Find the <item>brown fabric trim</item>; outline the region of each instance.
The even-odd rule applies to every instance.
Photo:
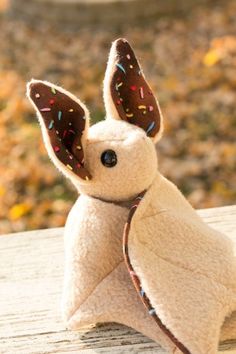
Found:
[[[159,107],[151,89],[145,79],[138,62],[132,49],[128,42],[124,39],[120,39],[115,42],[116,48],[116,52],[114,56],[114,71],[112,75],[110,85],[111,95],[115,106],[121,119],[138,126],[145,130],[147,135],[150,137],[155,137],[160,130],[161,114]]]
[[[91,197],[98,200],[103,202],[106,203],[112,204],[128,209],[130,209],[130,207],[133,201],[133,198],[132,200],[118,201],[107,200],[102,198],[98,197],[92,195]]]
[[[90,174],[88,172],[84,167],[84,153],[82,143],[82,137],[86,123],[85,111],[77,102],[53,85],[51,85],[38,81],[33,81],[29,87],[29,94],[31,99],[36,107],[38,112],[42,118],[53,150],[55,155],[69,170],[73,172],[81,178],[87,180],[91,178]]]
[[[140,202],[143,198],[146,192],[147,191],[143,191],[139,196],[134,199],[130,209],[127,222],[125,225],[123,237],[123,253],[125,262],[130,276],[134,286],[140,297],[142,302],[147,309],[149,313],[155,321],[160,328],[169,338],[183,354],[191,354],[189,350],[185,347],[161,321],[151,304],[151,303],[144,290],[141,286],[141,282],[134,270],[131,263],[129,255],[128,246],[128,240],[131,223],[134,215]]]

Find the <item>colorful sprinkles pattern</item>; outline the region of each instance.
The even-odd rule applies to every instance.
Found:
[[[111,81],[110,86],[112,98],[116,106],[118,112],[121,118],[144,129],[149,137],[153,137],[157,134],[160,128],[160,124],[161,114],[155,98],[143,75],[134,53],[127,41],[120,39],[116,43],[115,69]]]
[[[162,322],[158,316],[155,310],[152,306],[150,301],[141,285],[141,282],[138,276],[134,270],[130,261],[128,245],[129,235],[132,220],[135,213],[146,192],[144,191],[137,196],[133,201],[131,205],[127,221],[125,225],[123,237],[123,254],[126,265],[132,281],[135,288],[140,297],[142,302],[147,309],[149,314],[155,321],[160,328],[170,339],[176,346],[177,348],[181,350],[183,354],[191,354],[189,350],[180,342],[178,340]]]
[[[36,81],[30,84],[30,96],[41,115],[45,124],[53,150],[58,158],[68,169],[76,174],[81,178],[85,180],[91,179],[90,175],[84,166],[84,154],[82,146],[82,137],[86,122],[85,119],[85,113],[82,107],[75,101],[55,87],[45,83]]]

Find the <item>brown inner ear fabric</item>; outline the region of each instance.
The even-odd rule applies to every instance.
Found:
[[[42,82],[34,82],[30,84],[30,96],[37,108],[44,122],[52,147],[57,158],[70,170],[83,179],[87,180],[91,178],[88,172],[84,167],[84,154],[81,140],[85,127],[86,122],[84,109],[79,104],[64,93],[53,86],[47,85]]]
[[[153,137],[160,131],[160,126],[161,114],[158,105],[151,89],[147,83],[143,75],[140,67],[132,49],[126,40],[121,39],[116,42],[117,59],[116,59],[114,71],[111,82],[111,96],[121,119],[138,126],[145,130],[149,137]]]

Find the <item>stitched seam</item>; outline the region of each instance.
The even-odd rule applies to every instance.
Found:
[[[122,260],[118,263],[117,263],[115,267],[102,278],[99,282],[90,292],[84,300],[78,305],[76,309],[70,316],[69,322],[72,318],[73,318],[76,313],[80,308],[89,298],[94,292],[97,288],[111,273],[116,270],[121,263],[124,262],[123,257]]]
[[[231,291],[236,294],[236,293],[233,289],[229,288],[224,284],[219,281],[214,280],[216,279],[211,278],[204,273],[203,273],[199,271],[193,270],[183,266],[183,265],[176,263],[175,263],[171,261],[167,258],[161,256],[155,253],[153,250],[146,246],[147,245],[139,240],[140,243],[144,245],[149,251],[157,257],[172,265],[173,266],[178,267],[186,271],[203,276],[208,279],[212,281],[217,284],[222,285],[226,290]]]
[[[144,241],[143,243],[140,239],[138,239],[141,244],[145,247],[152,253],[154,254],[161,259],[174,266],[193,273],[196,274],[204,276],[208,279],[215,282],[217,284],[219,284],[229,291],[231,291],[236,294],[236,291],[233,289],[228,287],[224,284],[221,282],[214,279],[199,271],[189,268],[185,267],[180,263],[175,263],[173,262],[169,259],[159,255],[154,252],[152,248],[151,250]],[[169,210],[164,210],[159,212],[152,214],[150,217],[153,217],[156,215],[163,213]],[[132,226],[133,228],[135,233],[137,234],[137,229],[133,224]],[[149,217],[149,215],[145,217],[139,220],[141,220]]]
[[[139,220],[140,221],[150,217],[154,217],[155,216],[169,211],[169,209],[162,209],[164,210],[160,210],[156,212],[155,212],[152,214],[150,214],[146,216],[141,217]]]
[[[118,139],[112,138],[114,139],[107,139],[99,140],[95,140],[87,141],[87,146],[93,144],[97,144],[109,141],[119,142],[120,141],[124,141],[128,139]]]

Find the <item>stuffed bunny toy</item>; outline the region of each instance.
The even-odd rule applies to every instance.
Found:
[[[163,129],[163,119],[159,105],[142,72],[133,50],[125,39],[118,39],[112,44],[104,82],[104,97],[107,119],[92,126],[89,125],[89,113],[84,104],[70,93],[59,87],[47,82],[32,80],[28,85],[27,94],[38,114],[44,140],[49,156],[61,172],[73,182],[80,195],[69,214],[65,228],[65,269],[62,307],[64,318],[69,328],[75,329],[88,324],[103,322],[118,322],[134,328],[157,342],[170,353],[216,354],[219,340],[233,338],[236,334],[236,272],[233,242],[225,236],[206,225],[176,187],[158,172],[155,144],[161,137]]]

